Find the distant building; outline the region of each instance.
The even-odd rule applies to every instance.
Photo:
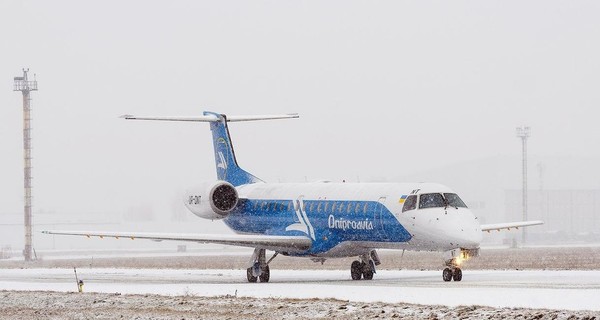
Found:
[[[528,211],[528,220],[544,220],[544,225],[528,229],[532,242],[544,240],[544,242],[565,241],[600,241],[600,190],[570,189],[562,190],[529,190]],[[511,221],[517,221],[522,220],[522,190],[505,190],[505,208],[506,218]]]

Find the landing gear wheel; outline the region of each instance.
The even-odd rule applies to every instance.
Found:
[[[364,279],[367,280],[372,280],[374,274],[372,270],[363,270],[362,274]]]
[[[362,266],[361,262],[357,261],[353,261],[351,265],[351,274],[352,280],[360,280],[362,276]]]
[[[256,278],[253,274],[252,267],[251,267],[247,269],[247,278],[248,282],[253,283],[257,282],[257,276]]]
[[[371,263],[367,263],[369,264],[363,262],[362,264],[361,262],[361,268],[363,279],[368,280],[373,280],[374,270],[371,266]]]
[[[270,276],[270,269],[268,265],[262,270],[262,272],[259,277],[261,283],[262,282],[269,282]]]
[[[453,280],[458,282],[462,280],[462,272],[460,268],[456,268],[452,276]]]
[[[443,280],[446,282],[448,282],[452,280],[453,274],[452,270],[448,268],[445,268],[443,271]]]

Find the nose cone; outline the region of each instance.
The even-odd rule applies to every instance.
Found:
[[[482,233],[480,228],[479,223],[474,223],[471,227],[464,231],[463,234],[461,241],[462,246],[461,247],[468,249],[472,249],[477,248],[479,247],[482,240]]]
[[[459,243],[460,247],[468,249],[473,249],[479,247],[482,240],[482,235],[481,228],[479,222],[475,217],[470,210],[466,209],[461,215],[460,228],[456,230],[457,232],[456,236]]]

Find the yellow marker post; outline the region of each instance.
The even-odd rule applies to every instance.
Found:
[[[82,280],[79,280],[77,274],[76,269],[74,266],[74,271],[76,279],[77,289],[78,287],[78,292],[81,293],[83,292],[83,286],[84,284]]]

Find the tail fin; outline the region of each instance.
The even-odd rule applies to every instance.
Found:
[[[239,167],[237,163],[227,124],[227,122],[280,119],[295,118],[300,117],[296,114],[278,115],[250,116],[234,116],[228,117],[225,115],[212,112],[204,112],[203,117],[138,117],[130,115],[125,115],[121,117],[130,120],[150,120],[173,121],[202,122],[210,122],[210,126],[213,138],[213,143],[216,165],[217,176],[219,180],[223,180],[228,182],[235,186],[246,184],[257,183],[263,181]]]
[[[218,121],[210,122],[210,128],[212,133],[217,175],[218,179],[226,181],[235,186],[260,182],[264,182],[263,181],[239,167],[237,163],[234,150],[228,129],[226,116],[210,112],[204,112],[204,116],[211,115],[217,117]]]

